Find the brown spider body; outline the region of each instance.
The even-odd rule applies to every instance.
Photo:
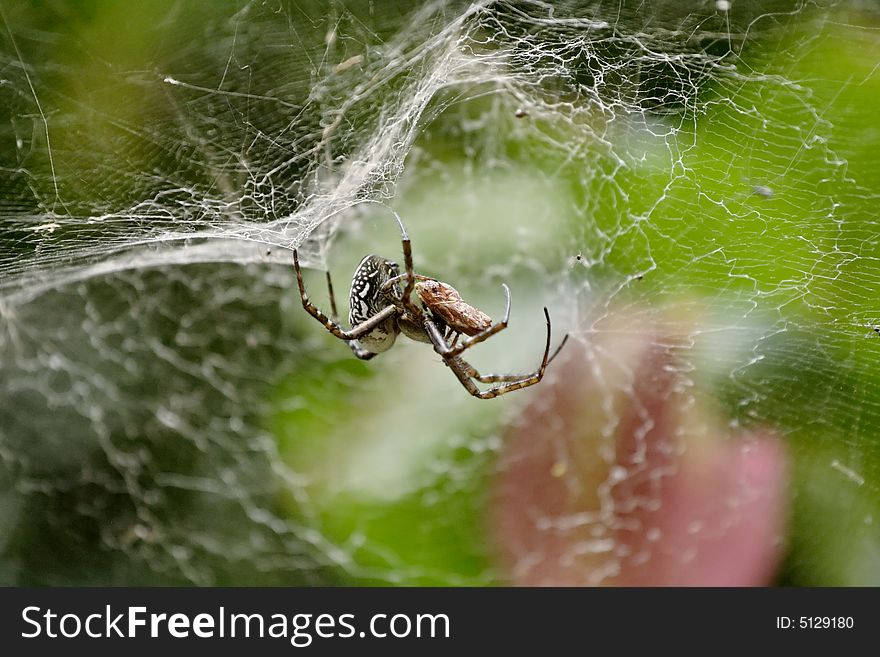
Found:
[[[454,332],[474,336],[492,327],[492,319],[482,311],[464,302],[458,291],[448,284],[435,280],[426,280],[415,283],[415,290],[425,308],[437,316]]]
[[[296,250],[293,251],[295,270],[303,308],[335,336],[347,343],[357,358],[368,360],[392,347],[399,332],[418,342],[430,343],[469,394],[482,399],[493,398],[540,382],[548,365],[565,344],[567,335],[551,357],[550,352],[550,320],[548,310],[544,308],[547,333],[543,356],[539,369],[529,374],[482,374],[460,356],[464,351],[505,329],[508,324],[510,309],[510,291],[506,284],[502,284],[507,298],[504,318],[495,324],[486,314],[463,301],[459,293],[448,284],[414,273],[410,241],[402,221],[392,210],[400,228],[405,271],[402,275],[396,263],[376,255],[368,255],[362,259],[353,276],[350,294],[349,330],[344,329],[339,323],[330,273],[326,274],[331,310],[329,317],[311,302],[306,292]],[[487,390],[480,390],[474,382],[495,385]],[[415,290],[422,303],[421,308],[410,297]],[[469,337],[460,340],[461,333]]]

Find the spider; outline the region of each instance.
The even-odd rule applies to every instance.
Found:
[[[502,320],[494,324],[488,315],[464,302],[458,292],[449,285],[432,278],[415,274],[413,268],[411,243],[401,218],[389,208],[400,227],[404,267],[402,275],[397,263],[373,254],[364,257],[354,272],[350,292],[349,331],[340,326],[330,272],[326,272],[331,312],[329,317],[311,302],[305,289],[297,249],[293,250],[294,265],[303,308],[334,336],[345,341],[358,359],[368,360],[391,348],[400,332],[417,342],[430,343],[466,390],[476,398],[489,399],[536,384],[542,380],[546,368],[567,342],[568,334],[550,356],[551,326],[548,310],[544,308],[547,334],[545,347],[540,367],[530,374],[482,374],[460,356],[464,351],[508,327],[510,308],[510,292],[507,284],[502,284],[506,297],[506,309]],[[486,390],[480,390],[473,381],[488,384],[498,384]],[[415,290],[422,305],[417,305],[411,297]],[[404,280],[405,284],[401,292],[400,284]]]

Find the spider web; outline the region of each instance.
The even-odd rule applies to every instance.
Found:
[[[511,327],[467,354],[482,372],[531,371],[541,358],[544,304],[553,318],[554,345],[566,331],[597,377],[595,457],[606,466],[592,489],[614,488],[614,432],[626,414],[619,404],[638,400],[638,371],[627,348],[606,340],[645,326],[682,376],[676,408],[701,407],[724,432],[768,430],[785,442],[791,475],[782,582],[813,584],[880,583],[880,537],[872,521],[879,502],[877,440],[880,418],[876,288],[880,282],[874,161],[879,139],[871,117],[880,96],[878,15],[872,6],[855,2],[432,2],[418,4],[285,2],[189,3],[171,0],[138,8],[110,3],[81,8],[2,6],[0,93],[3,99],[0,272],[0,582],[15,584],[337,584],[485,584],[513,580],[531,561],[551,558],[524,540],[510,570],[497,555],[516,539],[491,532],[495,488],[524,419],[549,412],[584,373],[560,362],[540,386],[487,403],[471,399],[425,345],[404,342],[366,365],[302,311],[291,265],[291,248],[299,248],[304,266],[331,270],[342,305],[354,266],[366,252],[399,257],[399,234],[384,204],[402,214],[412,238],[417,271],[451,282],[469,302],[498,318],[506,282],[514,295]],[[591,583],[610,582],[623,557],[610,529],[621,502],[600,494],[588,514],[568,510],[535,520],[537,534],[579,526],[558,562],[592,554]],[[577,450],[548,422],[538,442],[554,453],[552,473],[572,491],[590,482],[567,465]],[[306,284],[315,303],[329,311],[323,276],[306,270]]]

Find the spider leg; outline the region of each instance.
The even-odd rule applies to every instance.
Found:
[[[384,291],[388,289],[392,285],[410,276],[404,272],[404,274],[400,274],[387,280],[383,283],[382,290]],[[436,279],[431,277],[417,274],[413,274],[413,276],[416,280],[425,281],[436,281]]]
[[[508,326],[511,303],[511,298],[510,291],[507,285],[502,283],[506,296],[506,307],[503,319],[481,332],[469,338],[464,340],[456,346],[452,345],[451,352],[451,356],[457,356],[470,347],[483,341],[495,334],[503,330]]]
[[[326,328],[334,336],[348,342],[355,340],[365,335],[390,318],[401,312],[396,306],[387,306],[370,318],[346,331],[336,320],[329,317],[313,304],[306,293],[301,270],[299,263],[297,250],[295,248],[293,252],[294,265],[303,308]],[[334,318],[336,317],[335,300],[332,300],[331,306]],[[355,350],[355,346],[350,345],[356,356],[366,360]],[[362,351],[360,353],[372,353]]]
[[[333,323],[339,326],[339,321],[337,308],[330,270],[326,271],[326,278],[331,308],[331,313],[330,318]],[[353,354],[360,360],[370,360],[378,354],[366,350],[359,346],[357,342],[350,339],[347,343]]]
[[[469,377],[482,383],[487,383],[510,382],[519,381],[529,376],[525,374],[492,374],[482,375],[469,363],[460,357],[455,357]]]
[[[442,334],[434,322],[425,314],[423,317],[423,323],[425,331],[434,347],[435,352],[441,356],[464,388],[473,396],[480,398],[485,398],[482,393],[464,369],[458,363],[464,362],[461,359],[453,356],[449,356],[450,351],[449,347],[445,341]]]
[[[472,365],[460,357],[457,358],[465,369],[470,377],[482,383],[510,382],[517,381],[528,378],[530,374],[489,374],[483,375]],[[547,360],[546,368],[554,360],[566,343],[569,336],[566,334],[561,342]]]
[[[527,375],[482,375],[466,361],[455,354],[455,349],[451,349],[444,339],[440,331],[429,317],[424,316],[424,327],[437,353],[441,356],[467,391],[473,396],[483,399],[489,399],[536,384],[541,381],[548,364],[557,355],[568,339],[567,334],[551,358],[550,353],[551,329],[549,313],[544,307],[545,318],[547,327],[547,335],[544,352],[541,364],[535,372]],[[499,382],[503,383],[484,391],[480,391],[473,382],[473,378],[486,383]]]
[[[329,298],[331,306],[331,313],[330,317],[332,321],[338,325],[339,321],[336,303],[330,271],[326,271],[326,278]]]
[[[397,213],[391,210],[400,228],[402,249],[404,257],[404,268],[407,281],[402,294],[402,301],[404,308],[411,317],[415,318],[419,317],[420,312],[418,308],[411,299],[411,295],[414,289],[416,278],[413,265],[411,242],[404,225],[401,219]]]

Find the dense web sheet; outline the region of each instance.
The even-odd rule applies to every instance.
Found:
[[[601,336],[645,326],[686,382],[673,399],[683,410],[704,402],[723,433],[758,427],[784,438],[792,458],[793,508],[785,576],[802,583],[878,582],[876,439],[880,418],[876,289],[880,283],[874,156],[880,139],[866,127],[878,96],[878,16],[867,4],[734,2],[429,2],[392,8],[381,3],[159,3],[141,9],[97,7],[83,15],[3,6],[0,40],[0,96],[3,100],[0,204],[0,580],[7,583],[486,583],[506,580],[485,527],[487,493],[510,427],[534,395],[520,392],[488,405],[470,399],[424,345],[405,344],[365,366],[302,312],[290,262],[294,247],[307,267],[330,268],[343,298],[353,266],[371,248],[398,255],[400,239],[383,203],[400,211],[412,232],[417,269],[446,279],[494,317],[502,310],[501,281],[510,284],[515,305],[510,334],[473,357],[480,368],[531,371],[540,355],[543,304],[591,365],[629,373],[597,376],[598,454],[610,465],[622,398],[637,399],[637,367]],[[622,557],[613,539],[615,497],[598,495],[594,514],[561,516],[534,527],[587,526],[572,552],[597,558],[591,582],[604,583]],[[564,464],[570,447],[548,429],[556,479],[583,484]],[[327,308],[322,275],[307,276],[313,298]],[[823,542],[807,536],[810,516],[830,535]],[[543,399],[560,389],[562,373],[549,372]],[[621,475],[612,468],[599,482],[606,492]],[[842,530],[853,539],[844,550],[831,537]],[[520,554],[512,571],[522,573],[529,556]]]

